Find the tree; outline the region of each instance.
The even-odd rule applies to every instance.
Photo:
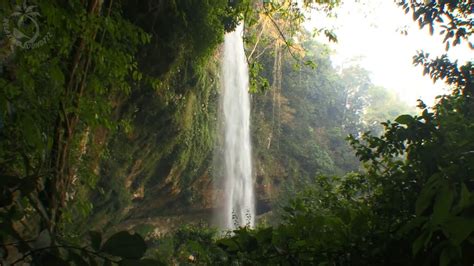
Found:
[[[413,254],[429,263],[438,262],[442,265],[471,263],[473,259],[472,255],[474,230],[473,223],[473,204],[474,186],[470,174],[474,169],[474,158],[472,154],[474,139],[472,132],[474,104],[472,96],[473,84],[473,64],[469,62],[459,68],[457,62],[451,63],[445,55],[430,61],[427,55],[421,52],[414,58],[414,64],[421,64],[424,68],[424,74],[429,74],[434,81],[441,80],[454,87],[451,95],[440,96],[432,111],[420,101],[419,107],[423,110],[420,116],[403,115],[396,118],[394,123],[390,122],[384,123],[385,129],[381,138],[366,134],[360,141],[352,137],[351,141],[360,159],[368,164],[368,176],[377,183],[376,187],[385,200],[398,202],[397,212],[407,220],[399,225],[405,225],[398,231],[406,238],[410,238],[410,234],[418,235],[412,244]],[[454,44],[459,44],[462,38],[467,39],[472,33],[472,18],[468,16],[473,3],[434,1],[427,4],[412,3],[402,5],[406,10],[411,8],[414,13],[414,19],[419,21],[421,27],[429,25],[432,32],[437,20],[441,21],[441,27],[451,30],[444,39],[448,45],[452,37]],[[444,16],[449,18],[449,26],[438,19]]]

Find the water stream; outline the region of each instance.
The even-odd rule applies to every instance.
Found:
[[[221,101],[223,108],[224,130],[224,153],[225,195],[223,225],[224,229],[232,229],[238,226],[254,226],[255,212],[255,204],[252,174],[251,144],[250,137],[250,108],[248,70],[247,61],[245,56],[242,36],[243,26],[239,25],[234,32],[226,34],[225,39],[221,72],[223,88],[221,96]]]

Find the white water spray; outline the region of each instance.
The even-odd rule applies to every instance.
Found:
[[[222,64],[222,68],[223,90],[221,98],[221,102],[223,106],[224,132],[225,191],[225,195],[223,225],[224,229],[232,229],[238,226],[254,226],[255,212],[255,205],[252,175],[250,131],[250,110],[248,69],[246,57],[244,51],[242,33],[243,35],[243,27],[241,23],[234,32],[226,34],[225,39]]]

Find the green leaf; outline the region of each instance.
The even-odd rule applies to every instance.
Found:
[[[397,123],[407,125],[413,122],[414,121],[415,121],[413,117],[410,115],[404,114],[406,115],[401,115],[396,118],[395,120]]]
[[[431,238],[432,233],[428,231],[424,231],[413,243],[412,247],[412,251],[413,255],[415,255],[424,247],[425,247]]]
[[[443,222],[443,221],[447,219],[450,213],[451,206],[453,202],[454,197],[453,192],[448,183],[444,181],[437,193],[436,198],[433,209],[433,214],[432,218],[434,224],[439,224]]]
[[[271,243],[273,236],[273,228],[271,227],[267,227],[269,228],[266,228],[258,230],[255,236],[257,240],[260,244],[265,243]]]
[[[408,222],[400,228],[397,232],[400,236],[402,236],[411,232],[413,229],[421,227],[421,225],[425,223],[428,219],[427,217],[417,217]]]
[[[442,266],[448,266],[450,261],[450,258],[449,253],[447,249],[443,249],[443,250],[440,256],[440,261],[439,265]]]
[[[447,237],[457,245],[461,244],[465,240],[473,233],[474,229],[474,219],[470,218],[458,217],[451,217],[443,224],[443,228]]]
[[[440,266],[447,266],[451,264],[452,265],[454,261],[458,261],[460,260],[462,256],[462,252],[459,246],[452,245],[448,245],[444,247],[439,259]],[[459,264],[454,264],[457,265]]]
[[[438,174],[433,174],[428,181],[425,186],[422,190],[419,197],[417,199],[415,206],[415,211],[416,215],[421,216],[421,215],[431,204],[433,200],[433,198],[436,193],[438,189],[441,178],[442,177]]]
[[[145,242],[141,236],[137,234],[131,234],[126,231],[122,231],[115,234],[108,239],[104,244],[101,250],[106,253],[116,256],[129,259],[137,259],[142,257],[146,251],[147,247]]]
[[[93,249],[97,251],[100,250],[100,246],[102,241],[102,236],[100,232],[94,231],[89,231],[89,236],[91,241],[91,245]]]
[[[465,208],[469,206],[470,202],[470,193],[468,189],[464,183],[461,184],[461,189],[458,204],[457,202],[456,211],[457,213],[462,212]]]
[[[316,69],[317,65],[317,64],[312,61],[312,60],[308,60],[304,62],[304,65],[311,67],[312,69]]]
[[[229,238],[225,238],[218,241],[217,244],[225,249],[227,249],[229,251],[237,251],[240,249],[235,241],[235,240]]]

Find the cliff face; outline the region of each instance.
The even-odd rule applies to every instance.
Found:
[[[110,100],[113,104],[111,112],[119,128],[95,128],[88,136],[90,145],[85,156],[94,162],[94,174],[98,176],[97,182],[85,187],[81,195],[86,207],[93,206],[91,215],[87,221],[72,221],[71,228],[90,229],[91,225],[98,229],[114,226],[134,226],[128,221],[146,219],[165,215],[172,216],[180,213],[207,210],[212,208],[212,168],[217,129],[219,55],[217,50],[226,30],[232,30],[246,3],[231,3],[219,0],[201,1],[186,1],[126,0],[121,3],[124,17],[151,35],[151,41],[139,50],[137,57],[140,79],[134,78],[130,94],[110,95]]]
[[[190,67],[177,69],[173,78],[157,91],[144,88],[137,91],[126,101],[122,103],[117,115],[130,121],[132,129],[128,132],[118,132],[110,136],[107,146],[107,154],[100,164],[100,178],[99,186],[104,193],[94,194],[95,214],[92,220],[103,226],[106,222],[110,225],[124,223],[132,219],[146,219],[150,217],[179,214],[184,211],[189,212],[193,209],[210,209],[212,185],[210,174],[217,130],[216,123],[219,85],[217,57],[209,61],[203,70],[197,70]]]

